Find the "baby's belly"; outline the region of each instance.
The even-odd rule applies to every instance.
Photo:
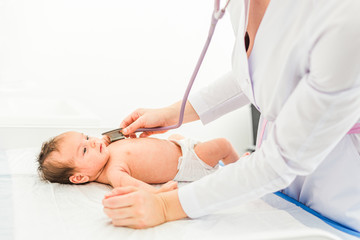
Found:
[[[142,138],[138,139],[129,139],[123,140],[122,145],[116,150],[128,167],[129,174],[133,177],[147,183],[163,183],[171,180],[176,176],[177,172],[178,160],[181,155],[181,150],[179,146],[170,141],[161,139],[149,138]]]

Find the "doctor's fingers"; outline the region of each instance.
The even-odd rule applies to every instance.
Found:
[[[130,225],[134,226],[138,224],[143,226],[141,227],[145,227],[145,224],[141,224],[142,220],[146,220],[146,211],[143,210],[145,209],[141,207],[137,207],[131,206],[130,207],[126,207],[114,209],[106,208],[103,209],[104,212],[108,217],[112,219],[113,224],[116,226],[128,226],[132,227]]]
[[[124,129],[123,128],[122,133],[126,136],[130,136],[132,138],[136,137],[135,132],[138,128],[141,128],[146,127],[145,120],[143,116],[141,116],[128,126]]]
[[[135,191],[139,189],[133,186],[127,186],[125,187],[118,187],[114,188],[111,192],[105,195],[104,198],[107,198],[119,195],[122,195],[130,193]]]
[[[103,210],[106,215],[111,219],[113,220],[111,221],[125,219],[130,218],[134,216],[133,211],[134,210],[130,207],[126,207],[122,208],[118,208],[116,209],[104,208]]]
[[[145,113],[146,110],[144,109],[137,109],[129,115],[121,122],[120,127],[121,128],[125,129],[126,128],[130,125],[132,124]],[[132,132],[129,128],[128,131],[129,132],[124,133],[123,131],[124,134],[128,134]],[[134,131],[136,130],[135,128]]]
[[[139,202],[140,196],[139,198],[139,194],[137,194],[137,188],[129,186],[129,187],[116,188],[109,194],[105,195],[105,197],[102,202],[103,206],[106,208],[113,208],[111,209],[117,208],[126,207],[134,205],[134,204]]]
[[[133,218],[129,217],[131,218],[126,218],[112,219],[112,224],[117,227],[128,227],[136,229],[143,229],[149,227],[146,223],[145,221],[140,220],[136,218]]]
[[[135,200],[134,205],[129,206],[115,209],[111,208],[105,208],[104,211],[112,220],[112,221],[115,226],[124,226],[134,228],[145,228],[158,225],[166,221],[165,212],[165,205],[162,200],[160,196],[143,190],[140,190],[135,193],[139,196],[138,200],[140,201]]]

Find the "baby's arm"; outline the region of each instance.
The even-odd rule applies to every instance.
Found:
[[[164,184],[159,188],[157,188],[137,179],[136,179],[131,176],[126,172],[120,170],[118,171],[114,171],[110,174],[109,175],[109,180],[111,185],[115,188],[115,187],[134,186],[138,188],[143,189],[150,192],[156,193],[169,191],[177,188],[177,183],[173,181],[169,181],[168,183]]]

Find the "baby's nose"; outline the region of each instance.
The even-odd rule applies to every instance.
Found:
[[[96,148],[96,139],[95,138],[91,138],[90,141],[90,146],[94,148],[95,146]]]

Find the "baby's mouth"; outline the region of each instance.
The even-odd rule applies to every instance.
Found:
[[[100,154],[102,151],[102,144],[100,144]]]

